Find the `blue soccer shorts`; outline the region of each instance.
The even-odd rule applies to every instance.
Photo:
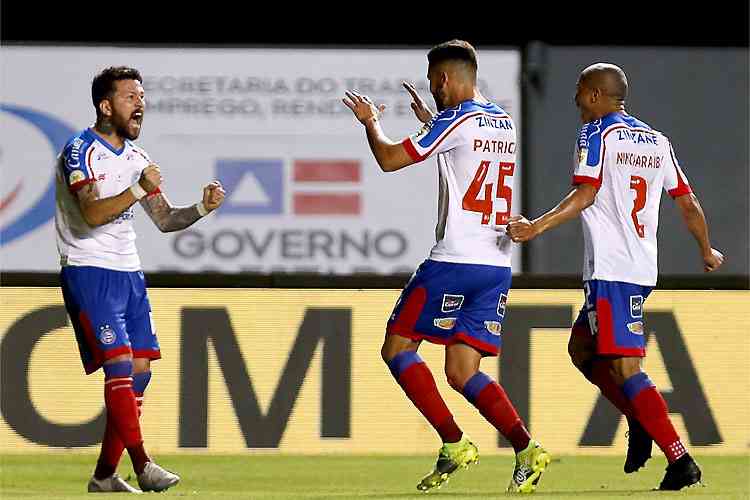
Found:
[[[645,343],[643,313],[645,300],[654,288],[628,283],[597,280],[584,281],[585,302],[572,328],[572,335],[595,339],[597,355],[610,356],[645,357]]]
[[[478,350],[483,355],[497,356],[501,349],[501,329],[512,276],[510,267],[443,262],[426,260],[419,267],[402,292],[388,322],[386,332],[416,340],[426,340],[433,343],[448,345],[459,343],[464,343]]]
[[[65,305],[74,329],[82,362],[86,373],[90,374],[99,369],[106,360],[125,354],[131,354],[135,358],[159,359],[161,357],[159,345],[151,316],[151,309],[147,294],[143,272],[127,272],[87,266],[64,266],[61,271],[61,284]]]

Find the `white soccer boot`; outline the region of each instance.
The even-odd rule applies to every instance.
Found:
[[[158,492],[163,491],[173,486],[179,482],[180,476],[166,470],[153,462],[147,462],[143,472],[137,476],[138,483],[140,487],[144,492],[149,491],[153,491]]]
[[[115,473],[112,475],[100,480],[92,476],[88,484],[87,492],[92,493],[118,492],[140,494],[143,492],[131,486],[118,475]]]

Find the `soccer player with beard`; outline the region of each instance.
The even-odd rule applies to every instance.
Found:
[[[105,374],[104,395],[107,419],[100,456],[93,476],[88,485],[88,492],[141,492],[121,479],[115,472],[124,448],[128,451],[140,488],[144,491],[162,491],[176,484],[180,478],[153,462],[145,450],[139,422],[144,392],[151,378],[150,361],[161,357],[132,225],[133,205],[138,201],[161,232],[177,231],[188,227],[220,206],[224,197],[224,190],[216,180],[203,187],[202,202],[179,208],[172,205],[160,188],[162,181],[159,166],[152,162],[146,152],[131,142],[139,137],[144,114],[144,93],[141,76],[136,69],[125,67],[110,67],[97,74],[92,83],[92,98],[96,113],[96,124],[71,137],[58,159],[57,172],[55,227],[61,266],[61,284],[64,301],[74,329],[85,371],[88,375],[102,367]]]
[[[428,81],[439,113],[434,116],[411,84],[404,84],[413,99],[412,108],[423,126],[419,132],[395,143],[383,133],[380,123],[381,106],[375,106],[369,98],[356,92],[348,92],[344,101],[365,129],[370,148],[383,172],[392,172],[436,156],[439,176],[438,220],[435,243],[428,259],[421,264],[404,289],[388,322],[381,354],[398,384],[439,435],[443,443],[434,469],[416,485],[421,492],[441,487],[453,472],[478,461],[478,449],[458,426],[438,390],[431,372],[417,352],[422,341],[445,345],[445,373],[451,387],[465,397],[512,445],[516,454],[515,467],[507,490],[514,493],[532,493],[551,460],[549,453],[532,438],[501,385],[479,369],[484,356],[499,356],[502,343],[501,330],[511,278],[511,241],[506,235],[495,232],[507,224],[512,204],[512,179],[516,166],[516,130],[512,118],[501,108],[483,98],[477,87],[477,59],[475,49],[465,41],[453,40],[433,47],[428,54]]]

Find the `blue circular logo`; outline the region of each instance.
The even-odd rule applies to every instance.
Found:
[[[55,176],[53,171],[51,177],[43,193],[30,208],[18,216],[4,227],[0,229],[0,244],[5,245],[43,225],[53,218],[55,210]],[[37,128],[48,140],[55,156],[61,151],[67,141],[76,132],[72,127],[58,119],[46,113],[29,108],[6,104],[0,104],[0,111],[11,114],[28,122]],[[6,200],[0,200],[0,205],[8,204],[17,193],[15,189]]]

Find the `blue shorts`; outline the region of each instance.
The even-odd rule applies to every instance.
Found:
[[[143,272],[126,272],[86,266],[64,266],[61,271],[61,284],[65,305],[74,329],[82,362],[86,373],[90,374],[99,369],[106,360],[125,354],[131,354],[136,358],[160,359],[161,355],[151,317],[151,307],[147,296]]]
[[[611,356],[645,357],[645,345],[643,313],[644,302],[654,288],[650,287],[622,282],[591,280],[584,282],[585,302],[573,326],[572,334],[594,338],[596,343],[596,351],[598,355]]]
[[[426,260],[419,266],[400,296],[387,325],[387,334],[394,334],[412,339],[447,345],[463,343],[473,347],[485,355],[498,355],[501,348],[501,327],[505,312],[505,307],[512,277],[510,268],[486,265],[454,263]]]

